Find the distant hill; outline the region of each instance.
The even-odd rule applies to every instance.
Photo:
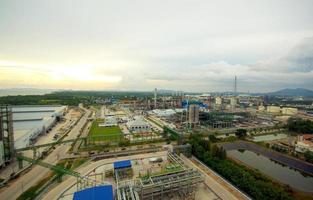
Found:
[[[293,89],[287,88],[285,89],[283,89],[278,91],[267,93],[267,95],[274,96],[298,96],[309,97],[313,97],[313,91],[308,89],[300,88]]]

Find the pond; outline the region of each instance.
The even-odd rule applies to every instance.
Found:
[[[313,192],[313,177],[305,175],[298,171],[287,166],[283,165],[268,158],[248,150],[227,150],[227,155],[236,159],[244,163],[249,166],[259,170],[262,173],[282,183],[287,184],[292,187],[301,191],[308,192]]]

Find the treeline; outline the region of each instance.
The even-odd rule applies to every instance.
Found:
[[[65,105],[76,106],[80,103],[90,104],[94,103],[98,99],[134,99],[141,98],[152,97],[152,92],[130,92],[98,91],[59,91],[48,94],[42,95],[28,95],[6,96],[0,97],[0,105],[54,105],[52,104]]]
[[[190,143],[192,146],[192,154],[221,175],[253,198],[263,200],[289,200],[293,199],[288,193],[292,192],[288,186],[285,188],[280,185],[274,183],[269,179],[264,176],[260,173],[254,170],[249,169],[246,167],[238,164],[226,158],[226,154],[225,150],[219,147],[207,140],[203,140],[201,137],[193,135],[190,139]]]
[[[81,96],[81,97],[64,94],[52,93],[54,94],[36,95],[15,96],[8,96],[0,97],[0,105],[67,105],[76,106],[81,102],[86,101],[89,97],[85,97]]]
[[[287,127],[289,130],[290,131],[298,133],[311,134],[313,134],[313,122],[309,120],[305,120],[300,118],[290,118],[287,123]]]

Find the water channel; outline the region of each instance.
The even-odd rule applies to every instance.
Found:
[[[301,191],[313,193],[313,177],[304,174],[298,171],[287,166],[283,165],[268,158],[262,155],[253,152],[248,150],[227,150],[227,155],[236,159],[244,163],[249,166],[259,170],[259,171],[268,176],[273,178],[282,183],[287,184],[292,187]]]

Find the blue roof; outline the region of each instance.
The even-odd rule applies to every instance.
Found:
[[[129,160],[123,160],[125,161],[120,161],[114,162],[114,169],[128,168],[131,167],[131,161]]]
[[[109,200],[113,200],[113,192],[112,185],[106,185],[102,186],[98,186],[90,188],[76,192],[74,194],[73,200],[104,200],[102,199]]]

